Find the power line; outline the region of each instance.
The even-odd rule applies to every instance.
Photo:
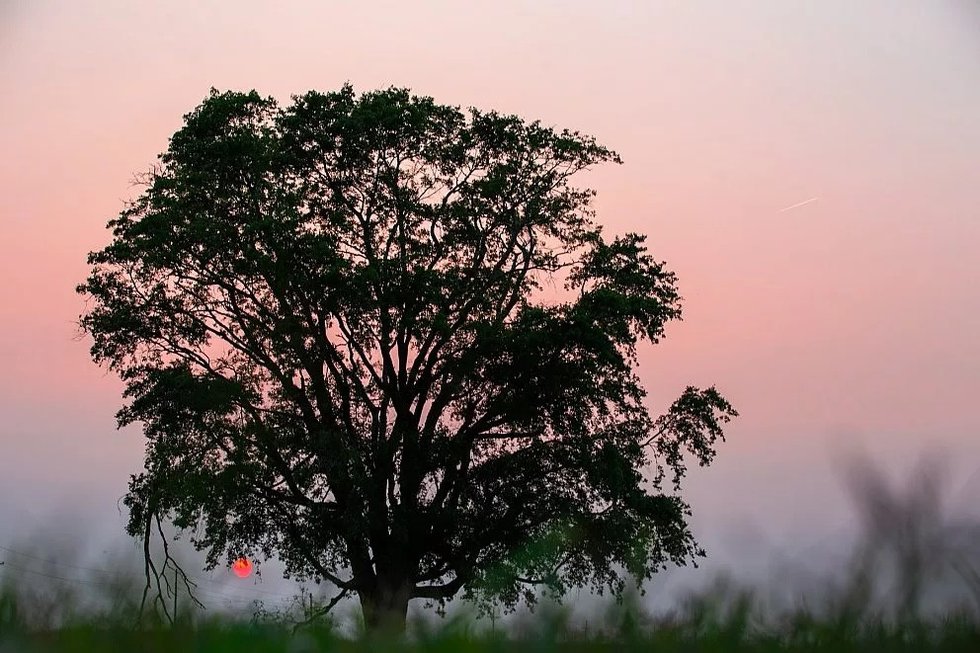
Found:
[[[15,570],[19,572],[63,582],[100,587],[118,587],[119,583],[69,577],[47,573],[16,564],[12,564],[8,559],[1,562],[5,570]],[[232,596],[206,588],[196,587],[192,593],[224,600],[227,607],[231,602],[240,606],[253,604],[262,599],[255,597],[249,598]],[[271,595],[278,597],[282,603],[295,597],[283,595]]]
[[[20,572],[42,577],[63,582],[85,585],[105,587],[113,587],[114,583],[66,577],[39,571],[18,565],[10,564],[8,560],[1,563],[6,568],[18,570]],[[224,607],[241,607],[254,604],[259,600],[255,598],[251,599],[243,597],[235,597],[206,589],[196,588],[193,593],[209,596],[215,599],[220,599],[224,601]]]
[[[53,563],[59,566],[95,574],[112,576],[114,572],[108,570],[82,566],[65,563],[48,558],[31,554],[0,545],[0,550],[22,557],[50,564]],[[288,595],[252,587],[244,587],[239,589],[252,593],[255,593],[274,598],[285,599],[291,599],[296,595]],[[214,584],[215,580],[202,578],[191,576],[187,577],[196,584],[201,585]],[[27,570],[27,568],[13,565],[11,566],[23,570]],[[91,583],[93,581],[84,581],[79,579],[78,582],[87,582]],[[43,575],[41,572],[33,572]]]
[[[80,579],[71,578],[54,575],[20,566],[18,565],[10,564],[8,560],[4,560],[1,564],[6,568],[18,570],[22,572],[61,581],[90,585],[103,586],[111,586],[111,583]]]

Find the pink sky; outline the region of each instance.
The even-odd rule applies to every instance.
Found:
[[[453,104],[493,108],[592,134],[622,155],[626,165],[598,170],[588,180],[598,191],[599,218],[611,232],[647,232],[654,254],[677,272],[686,304],[685,321],[671,326],[662,345],[643,351],[641,372],[657,411],[687,384],[717,384],[742,413],[713,468],[693,477],[689,495],[705,530],[735,514],[762,521],[776,534],[842,519],[831,450],[858,441],[892,466],[902,466],[921,449],[941,444],[956,452],[966,473],[980,465],[980,255],[980,12],[969,1],[745,2],[536,1],[454,2],[53,2],[9,0],[0,4],[0,532],[3,540],[21,519],[72,500],[115,515],[115,502],[142,461],[139,432],[113,430],[120,384],[88,361],[87,342],[75,340],[74,320],[84,307],[72,288],[86,276],[85,254],[107,243],[105,224],[133,194],[132,175],[145,170],[209,87],[258,90],[285,100],[290,93],[335,89],[349,79],[359,91],[396,84]],[[788,211],[780,209],[816,197],[815,201]]]

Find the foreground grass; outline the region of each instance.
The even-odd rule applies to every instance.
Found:
[[[466,624],[460,622],[434,629],[417,626],[409,637],[373,637],[345,638],[326,625],[297,629],[277,624],[213,620],[192,625],[182,624],[139,629],[118,624],[78,621],[50,631],[7,627],[0,630],[0,653],[103,652],[311,653],[315,651],[410,653],[420,652],[471,653],[515,653],[519,651],[585,653],[644,651],[698,653],[856,652],[923,653],[932,651],[974,653],[980,652],[980,628],[973,619],[954,618],[928,623],[886,624],[882,622],[859,622],[847,619],[817,621],[802,614],[779,625],[766,628],[754,626],[737,616],[724,620],[695,619],[653,624],[621,623],[618,631],[590,632],[545,623],[515,631],[475,632]]]
[[[677,612],[669,616],[654,616],[645,611],[635,592],[573,623],[570,610],[551,604],[531,614],[523,614],[494,628],[463,616],[439,621],[428,618],[411,622],[407,635],[396,637],[345,634],[329,622],[305,623],[303,610],[254,611],[250,617],[211,616],[188,603],[172,626],[158,610],[146,610],[140,627],[139,601],[124,591],[98,609],[80,600],[78,594],[35,591],[35,586],[0,585],[0,653],[92,652],[312,653],[316,651],[346,653],[383,651],[387,653],[487,653],[552,652],[585,653],[648,651],[667,653],[858,653],[914,653],[947,652],[980,653],[980,611],[971,605],[947,606],[947,617],[876,607],[864,584],[856,581],[851,589],[810,609],[768,610],[750,590],[722,582],[677,604]]]
[[[940,651],[974,653],[980,650],[980,637],[975,629],[952,626],[936,632],[896,631],[845,633],[823,628],[783,635],[758,635],[743,637],[722,633],[694,636],[667,631],[653,632],[626,640],[611,638],[523,638],[442,636],[414,642],[370,639],[346,640],[315,630],[293,635],[282,629],[247,627],[211,627],[144,631],[76,628],[4,639],[0,649],[6,653],[51,651],[68,652],[113,651],[243,653],[297,653],[301,651],[384,651],[397,652],[432,651],[486,653],[525,651],[559,651],[597,653],[606,651],[721,652],[873,652],[915,652]]]

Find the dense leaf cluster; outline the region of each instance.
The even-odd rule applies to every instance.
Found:
[[[652,419],[634,370],[637,339],[659,340],[666,323],[681,316],[674,276],[648,254],[641,234],[604,240],[590,207],[593,192],[570,185],[573,174],[619,157],[587,136],[492,112],[462,111],[395,89],[357,95],[348,86],[335,93],[306,93],[285,107],[256,93],[214,92],[189,115],[148,177],[146,191],[110,223],[114,240],[90,257],[91,275],[78,289],[92,300],[80,323],[93,340],[92,355],[122,376],[128,402],[118,415],[120,424],[143,423],[147,440],[146,471],[133,477],[127,499],[132,534],[144,533],[155,515],[167,515],[208,553],[209,565],[257,550],[283,560],[290,574],[331,582],[360,597],[367,613],[402,612],[411,597],[444,601],[462,591],[513,606],[540,583],[558,593],[570,585],[620,588],[627,573],[644,579],[668,562],[681,563],[700,553],[686,524],[687,504],[660,486],[666,469],[680,482],[685,451],[706,464],[734,409],[713,389],[688,388],[663,417]],[[546,297],[542,283],[562,279],[565,295]]]

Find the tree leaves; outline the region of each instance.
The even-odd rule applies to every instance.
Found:
[[[127,384],[120,424],[141,422],[147,438],[146,468],[129,486],[130,532],[139,533],[160,514],[189,529],[213,566],[223,555],[277,555],[290,574],[328,580],[388,610],[394,595],[444,601],[463,589],[508,603],[533,596],[518,588],[539,582],[559,592],[572,583],[621,589],[624,569],[642,579],[667,562],[682,563],[699,553],[685,522],[686,505],[641,473],[649,464],[666,465],[680,482],[685,451],[706,465],[734,409],[714,390],[688,389],[664,417],[651,419],[634,369],[638,339],[659,340],[668,321],[681,318],[675,276],[649,254],[639,233],[604,240],[591,210],[592,191],[571,185],[578,171],[620,158],[588,136],[492,112],[446,106],[397,88],[357,94],[348,85],[336,92],[297,95],[287,107],[255,93],[212,92],[173,136],[141,195],[109,223],[113,241],[89,257],[92,272],[78,290],[92,301],[80,324],[93,339],[92,357],[114,369]],[[562,276],[574,298],[550,303],[534,301],[544,278]]]

